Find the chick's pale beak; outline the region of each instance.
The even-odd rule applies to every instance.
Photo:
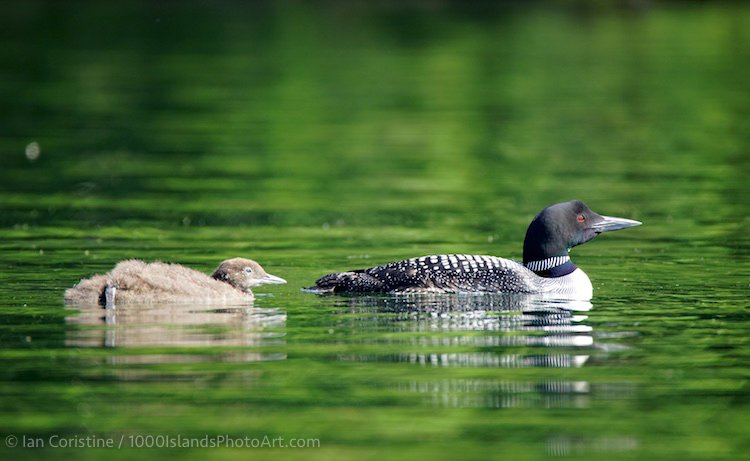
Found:
[[[606,216],[601,216],[602,220],[599,221],[592,224],[591,227],[595,232],[599,233],[623,229],[625,228],[637,226],[642,224],[641,222],[634,220],[622,218]]]
[[[256,282],[258,285],[263,284],[285,284],[288,282],[284,279],[270,274],[265,274],[264,276],[257,279],[256,278]]]

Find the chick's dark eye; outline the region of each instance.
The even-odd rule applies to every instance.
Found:
[[[243,268],[243,270],[245,273],[252,273],[252,268],[248,267]]]
[[[577,217],[577,221],[580,223],[584,222],[586,219],[584,215],[578,215]]]

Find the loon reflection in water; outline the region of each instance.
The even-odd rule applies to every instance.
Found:
[[[365,329],[369,331],[390,330],[397,334],[377,340],[401,351],[386,354],[348,353],[339,355],[340,360],[370,362],[405,362],[428,366],[453,367],[580,367],[587,361],[591,350],[600,349],[601,345],[595,344],[591,326],[584,324],[588,317],[581,312],[591,308],[591,303],[582,301],[552,302],[536,295],[486,293],[464,294],[420,294],[394,296],[358,295],[339,297],[333,305],[348,313],[337,320],[337,328]]]
[[[541,294],[554,298],[567,299],[590,300],[594,291],[587,275],[573,264],[568,255],[571,248],[589,241],[601,233],[641,225],[639,221],[598,215],[580,201],[571,201],[550,206],[541,211],[529,225],[524,242],[523,264],[511,260],[493,256],[454,254],[432,255],[409,259],[369,268],[328,274],[318,279],[315,286],[305,289],[320,293],[340,293],[487,292]]]
[[[338,309],[335,326],[336,330],[368,332],[361,340],[366,350],[343,352],[337,355],[338,361],[379,363],[394,362],[428,368],[467,369],[455,372],[445,371],[394,382],[394,387],[403,392],[408,392],[434,406],[457,408],[507,408],[511,407],[584,408],[591,404],[591,395],[627,398],[633,394],[634,386],[617,383],[599,383],[561,378],[558,374],[488,374],[480,370],[490,368],[577,368],[585,366],[592,355],[600,356],[615,346],[597,341],[585,314],[592,306],[589,302],[545,300],[543,296],[492,293],[448,294],[419,293],[399,296],[373,295],[352,295],[333,298],[332,306]],[[393,332],[372,339],[372,332]],[[369,352],[374,348],[396,352]]]

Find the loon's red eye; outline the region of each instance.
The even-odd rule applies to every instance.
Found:
[[[577,217],[577,221],[580,223],[584,222],[586,218],[585,217],[584,215],[578,215]]]

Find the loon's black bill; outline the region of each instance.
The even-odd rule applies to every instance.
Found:
[[[600,216],[604,219],[591,225],[591,228],[598,233],[617,230],[637,226],[642,224],[641,222],[634,220],[622,218],[606,216]]]
[[[258,284],[285,284],[288,282],[284,279],[270,274],[267,274],[261,278],[257,279]]]

